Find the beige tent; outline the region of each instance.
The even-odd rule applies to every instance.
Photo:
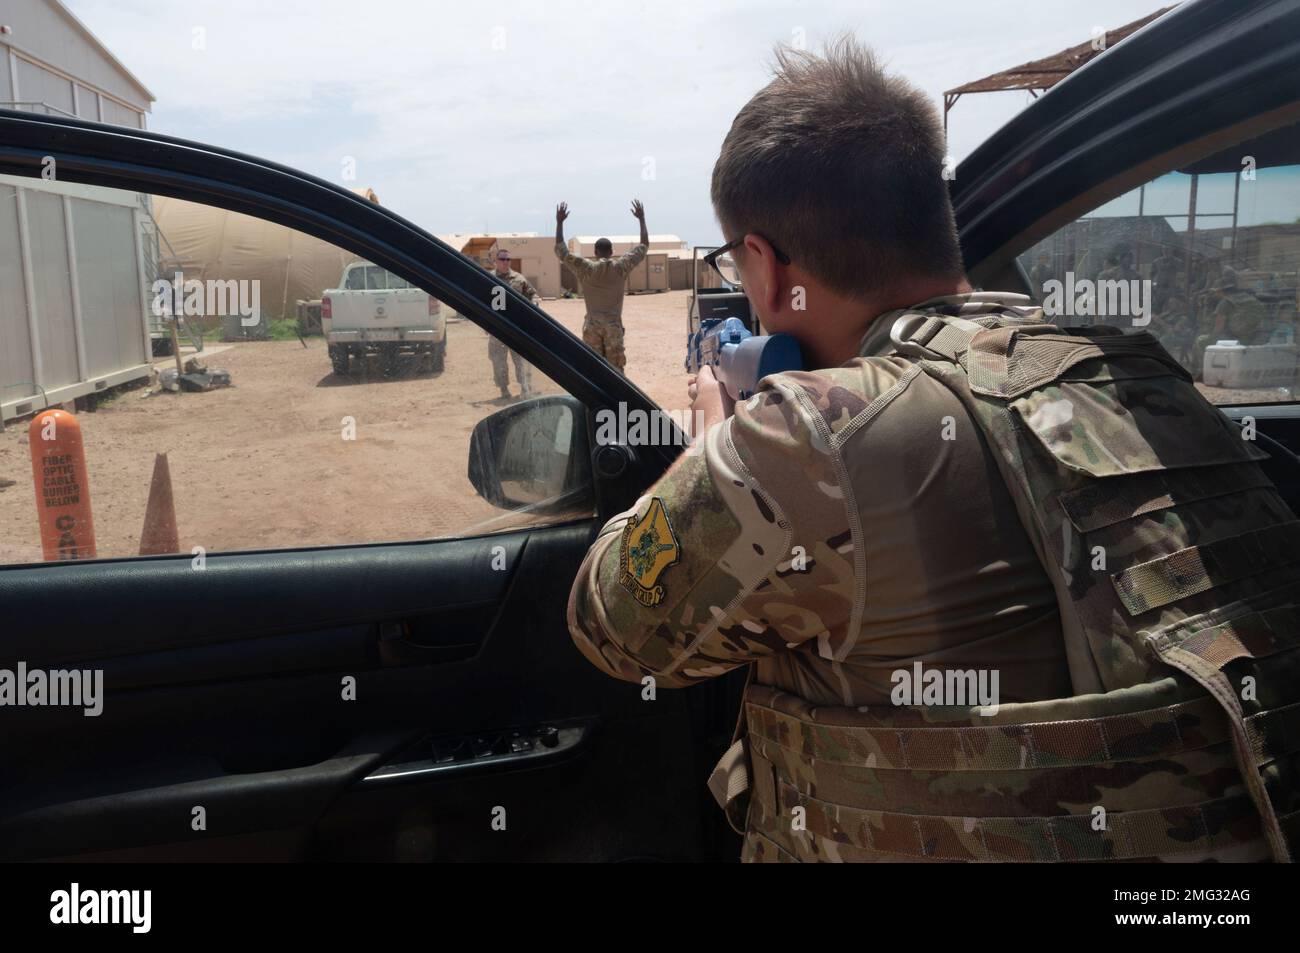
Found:
[[[234,212],[171,198],[154,196],[153,213],[165,241],[160,250],[162,277],[170,278],[178,268],[186,279],[258,280],[261,309],[265,317],[271,320],[296,316],[296,301],[319,299],[323,291],[337,286],[345,266],[361,257],[290,228]]]

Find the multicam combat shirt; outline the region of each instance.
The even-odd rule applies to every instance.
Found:
[[[726,421],[711,427],[636,504],[604,525],[579,571],[568,606],[568,626],[579,649],[604,672],[635,682],[650,674],[663,686],[686,686],[755,660],[755,681],[825,705],[877,705],[890,699],[891,674],[920,660],[927,667],[997,670],[1002,703],[1064,697],[1072,694],[1054,594],[980,431],[954,395],[912,361],[897,355],[888,336],[898,311],[875,319],[856,358],[840,368],[774,375]],[[1008,311],[1023,316],[1038,311],[1021,295],[974,293],[938,298],[906,310],[968,316]]]

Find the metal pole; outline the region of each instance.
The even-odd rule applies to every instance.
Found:
[[[1241,172],[1234,173],[1234,199],[1232,217],[1231,246],[1231,253],[1233,261],[1236,262],[1237,258],[1236,240],[1237,234]]]
[[[177,315],[173,315],[169,322],[169,332],[178,375],[178,387],[180,375],[184,373],[183,363],[180,353],[180,347],[177,329],[177,325],[179,319]]]
[[[1139,269],[1141,265],[1141,242],[1143,231],[1144,205],[1145,191],[1145,182],[1139,187],[1139,201],[1137,231],[1135,239],[1134,262],[1134,268]]]
[[[1192,308],[1193,314],[1199,318],[1196,305],[1193,301],[1191,284],[1192,280],[1192,272],[1191,263],[1195,232],[1195,221],[1199,174],[1193,173],[1191,179],[1189,191],[1188,222],[1186,234],[1186,252],[1185,263],[1187,304]]]

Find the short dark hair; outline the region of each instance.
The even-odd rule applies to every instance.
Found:
[[[847,34],[829,42],[821,55],[781,46],[776,49],[775,77],[740,110],[725,138],[712,175],[711,196],[717,218],[732,238],[756,231],[833,290],[848,296],[886,291],[912,276],[962,277],[964,271],[944,170],[946,145],[936,109],[923,93],[899,77],[886,75],[869,50]]]
[[[613,247],[611,241],[606,238],[600,238],[595,243],[594,248],[597,255],[612,255]]]

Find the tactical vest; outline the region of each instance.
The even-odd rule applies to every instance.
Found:
[[[1256,462],[1268,455],[1198,393],[1187,373],[1151,335],[1098,327],[1064,329],[1008,314],[961,318],[911,312],[895,322],[895,346],[958,396],[984,434],[1057,595],[1074,697],[1002,706],[992,715],[971,707],[825,707],[766,686],[749,685],[745,695],[749,796],[745,860],[978,861],[1290,860],[1300,822],[1300,525]],[[737,746],[709,782],[717,793],[746,785]]]
[[[1258,343],[1257,337],[1267,318],[1267,310],[1255,295],[1247,291],[1235,291],[1227,295],[1227,300],[1232,304],[1232,311],[1226,322],[1225,336],[1238,340],[1240,344],[1248,345]]]

